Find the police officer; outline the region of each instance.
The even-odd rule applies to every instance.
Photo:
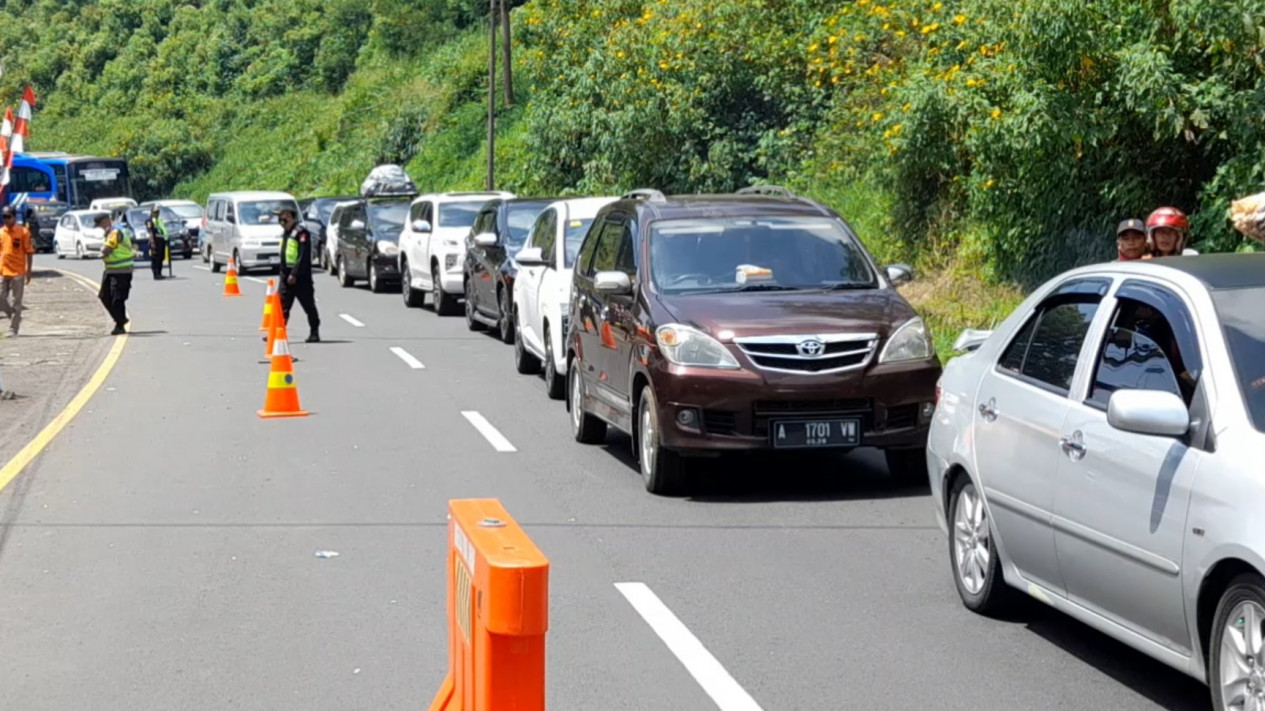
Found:
[[[134,245],[127,231],[115,227],[109,214],[100,214],[96,221],[96,226],[102,229],[105,236],[102,252],[105,270],[99,293],[99,299],[116,324],[111,335],[119,335],[125,333],[125,325],[129,322],[126,311],[126,302],[130,293],[135,255]]]
[[[145,225],[150,238],[151,269],[154,280],[160,280],[165,278],[162,274],[162,270],[167,253],[167,243],[168,231],[163,220],[161,218],[159,206],[153,206]]]
[[[284,206],[274,211],[284,231],[281,246],[282,260],[279,291],[281,296],[283,315],[287,326],[292,305],[296,298],[307,315],[310,332],[305,342],[312,343],[320,342],[319,331],[320,320],[315,301],[311,267],[312,262],[311,251],[313,242],[311,234],[298,220],[298,214],[294,207]]]

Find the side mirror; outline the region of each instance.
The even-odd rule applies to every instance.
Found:
[[[910,282],[913,278],[912,268],[907,265],[901,264],[892,264],[885,268],[886,276],[893,286],[899,286]]]
[[[605,271],[599,272],[595,275],[594,283],[595,289],[601,292],[616,295],[624,295],[631,294],[632,290],[631,278],[626,273],[618,271]]]
[[[541,248],[537,247],[531,247],[522,250],[515,255],[514,260],[521,266],[541,266],[545,264]]]
[[[365,228],[365,222],[358,219],[353,221],[349,224],[349,228],[355,230],[360,230]]]
[[[1118,430],[1140,434],[1167,437],[1181,437],[1190,430],[1190,417],[1187,407],[1181,398],[1171,392],[1150,390],[1132,389],[1115,391],[1109,399],[1107,417],[1108,424]]]
[[[976,350],[992,335],[993,331],[987,330],[965,329],[959,336],[953,345],[953,352],[967,352]]]
[[[493,233],[480,233],[474,237],[474,243],[479,246],[484,247],[488,247],[495,246],[498,241],[497,236]]]
[[[432,225],[426,220],[419,219],[413,221],[411,225],[413,232],[421,234],[432,232]]]

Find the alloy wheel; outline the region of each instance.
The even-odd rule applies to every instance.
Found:
[[[966,487],[959,495],[956,501],[953,529],[955,571],[965,590],[972,595],[978,595],[985,585],[993,551],[988,523],[982,499],[973,487]]]
[[[1219,661],[1221,697],[1224,708],[1257,711],[1265,710],[1265,645],[1262,641],[1262,626],[1265,621],[1265,608],[1253,600],[1245,600],[1236,606],[1226,620],[1219,651],[1220,657]]]
[[[655,457],[658,445],[657,423],[653,410],[653,404],[643,399],[638,436],[639,444],[640,465],[643,476],[648,480],[654,476]]]
[[[573,433],[577,433],[581,430],[583,416],[582,405],[582,399],[583,393],[581,380],[574,368],[568,368],[571,385],[570,406],[571,422]]]

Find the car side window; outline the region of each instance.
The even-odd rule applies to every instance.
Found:
[[[616,261],[614,269],[632,276],[636,274],[637,262],[634,235],[634,222],[625,219],[618,227],[619,237],[619,243]]]
[[[410,209],[410,214],[409,219],[410,225],[413,222],[424,218],[422,216],[426,202],[420,202],[413,205]]]
[[[1069,392],[1083,342],[1099,305],[1099,296],[1058,296],[1045,302],[1005,349],[997,366],[999,370],[1050,391],[1065,395]]]
[[[550,209],[540,216],[535,224],[530,238],[533,247],[538,247],[541,251],[542,259],[548,264],[555,267],[555,248],[557,237],[557,210]]]
[[[1201,357],[1189,314],[1183,305],[1154,298],[1154,294],[1140,293],[1124,285],[1117,295],[1118,304],[1099,354],[1092,390],[1086,404],[1105,410],[1113,392],[1122,389],[1144,389],[1170,392],[1181,397],[1188,407],[1192,404],[1200,375]],[[1131,294],[1142,298],[1131,298],[1120,294]],[[1168,292],[1174,301],[1178,298]]]
[[[599,235],[590,269],[591,273],[616,270],[617,265],[624,234],[622,218],[616,216],[607,218]]]
[[[576,271],[585,277],[592,277],[594,273],[593,266],[593,260],[597,246],[605,227],[605,221],[595,219],[591,224],[588,232],[582,244],[576,263]]]

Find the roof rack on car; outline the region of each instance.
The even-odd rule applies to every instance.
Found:
[[[660,191],[652,189],[635,189],[623,195],[621,199],[643,199],[652,202],[667,202],[664,194]]]
[[[739,189],[735,192],[740,195],[753,194],[771,195],[789,198],[797,197],[788,189],[782,186],[772,185],[757,185]]]

